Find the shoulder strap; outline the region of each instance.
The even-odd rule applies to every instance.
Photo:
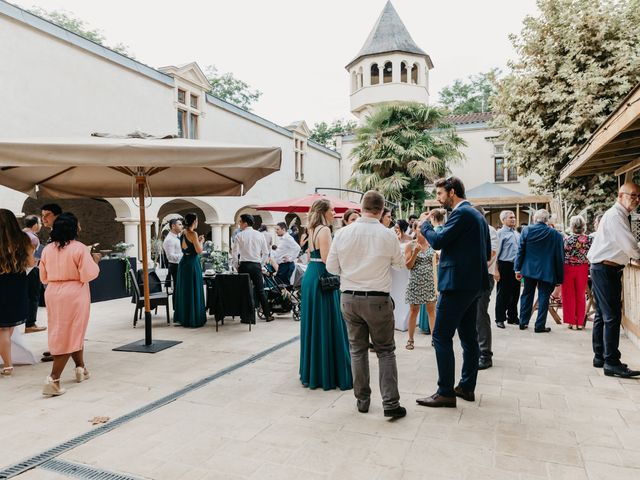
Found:
[[[314,250],[317,248],[316,241],[318,233],[323,229],[321,228],[329,228],[329,227],[325,225],[321,225],[315,228],[312,240]]]

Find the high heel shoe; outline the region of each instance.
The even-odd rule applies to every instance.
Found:
[[[81,383],[82,381],[87,380],[90,378],[90,374],[86,367],[76,367],[75,370],[75,378],[77,383]]]
[[[14,367],[12,366],[6,366],[1,369],[0,370],[0,375],[5,376],[11,376],[13,373]]]
[[[43,388],[42,394],[46,396],[58,396],[63,395],[66,391],[64,388],[60,387],[60,379],[53,380],[51,376],[48,376],[46,379],[45,384]]]

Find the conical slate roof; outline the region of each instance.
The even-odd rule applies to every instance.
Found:
[[[427,53],[417,46],[390,1],[388,1],[385,6],[362,48],[358,54],[349,64],[347,68],[361,58],[365,56],[391,52],[404,52],[411,53],[428,57]]]

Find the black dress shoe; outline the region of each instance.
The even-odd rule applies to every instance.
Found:
[[[510,324],[516,325],[520,323],[519,322],[518,320],[507,320],[507,323]]]
[[[497,323],[496,321],[496,326],[499,328],[504,329],[506,328],[504,322],[498,321]]]
[[[526,325],[520,324],[519,327],[520,330],[524,330],[528,328],[528,325]]]
[[[551,331],[551,328],[549,327],[545,327],[540,329],[539,328],[535,328],[534,331],[536,333],[547,333]]]
[[[384,415],[385,417],[398,418],[402,418],[406,416],[406,410],[403,406],[399,406],[394,409],[386,410],[384,410]]]
[[[436,393],[430,397],[420,398],[416,400],[416,403],[422,406],[430,407],[435,408],[443,407],[452,408],[456,408],[456,397],[447,397],[440,395]]]
[[[614,376],[622,378],[628,378],[640,376],[640,371],[631,370],[624,364],[614,366],[610,366],[604,365],[604,374],[607,376]]]
[[[475,395],[473,391],[467,391],[462,388],[463,387],[457,386],[454,389],[455,395],[465,400],[470,402],[474,402],[475,400]]]
[[[593,360],[593,367],[598,368],[603,368],[604,366],[604,359],[598,357],[594,357]]]
[[[478,366],[478,370],[482,370],[487,369],[492,367],[492,359],[489,357],[481,357],[479,360]]]
[[[370,400],[365,401],[357,400],[357,408],[360,413],[368,413],[370,405]]]
[[[271,315],[266,318],[266,322],[271,322],[275,320],[275,317],[272,315]]]

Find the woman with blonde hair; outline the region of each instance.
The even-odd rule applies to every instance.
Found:
[[[10,376],[13,372],[13,365],[11,353],[11,337],[15,326],[25,323],[28,315],[28,289],[27,270],[35,266],[34,248],[28,235],[22,231],[15,216],[10,210],[0,208],[0,355],[3,365],[0,371],[1,376]]]
[[[302,281],[301,333],[300,367],[299,371],[301,383],[306,387],[314,389],[319,387],[328,390],[339,388],[343,390],[351,389],[353,385],[347,331],[340,309],[339,288],[321,285],[321,279],[328,276],[325,263],[332,243],[331,225],[334,219],[335,213],[330,201],[326,199],[319,199],[312,204],[308,216],[308,225],[310,260]]]
[[[47,377],[43,390],[43,396],[57,396],[65,393],[65,389],[60,386],[60,377],[70,357],[75,362],[75,379],[79,383],[90,377],[84,361],[84,340],[90,316],[90,295],[89,282],[98,276],[99,268],[92,257],[87,246],[77,241],[79,227],[77,218],[72,213],[62,213],[54,221],[50,237],[51,241],[42,253],[40,263],[40,279],[47,287],[45,294],[48,322],[48,334],[49,350],[53,357],[52,373]]]

